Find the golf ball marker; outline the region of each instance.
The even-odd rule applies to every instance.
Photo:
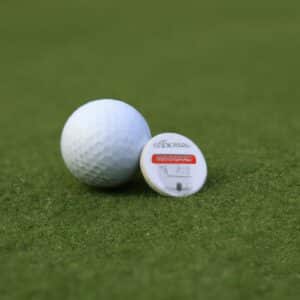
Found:
[[[163,195],[178,197],[185,197],[193,194],[199,191],[205,183],[207,176],[207,166],[203,155],[199,148],[189,139],[181,135],[174,133],[164,133],[152,138],[146,145],[142,153],[140,163],[142,172],[147,182],[154,190]]]

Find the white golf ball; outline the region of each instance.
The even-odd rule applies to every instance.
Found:
[[[66,165],[72,174],[82,182],[92,186],[105,187],[112,187],[120,185],[126,182],[134,175],[137,170],[141,152],[144,146],[151,137],[151,133],[148,124],[140,113],[131,106],[119,100],[107,99],[102,99],[89,102],[81,107],[73,113],[66,123],[61,138],[61,152]]]

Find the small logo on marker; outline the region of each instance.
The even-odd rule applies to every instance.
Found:
[[[169,142],[166,140],[162,140],[156,143],[154,143],[154,148],[190,148],[190,145],[187,144],[182,142]]]

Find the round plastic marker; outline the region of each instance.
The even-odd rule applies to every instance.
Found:
[[[200,149],[189,139],[179,134],[173,133],[163,133],[152,138],[145,146],[142,152],[140,163],[142,173],[146,181],[152,189],[162,195],[176,197],[186,197],[196,193],[204,186],[207,176],[207,165],[204,157]]]

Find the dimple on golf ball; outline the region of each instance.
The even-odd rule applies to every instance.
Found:
[[[112,187],[120,185],[128,181],[136,173],[141,152],[144,146],[151,137],[151,133],[148,124],[141,114],[131,106],[122,101],[110,99],[103,99],[89,102],[81,107],[72,114],[66,123],[61,138],[61,152],[66,165],[72,174],[82,182],[92,186],[105,187]]]

